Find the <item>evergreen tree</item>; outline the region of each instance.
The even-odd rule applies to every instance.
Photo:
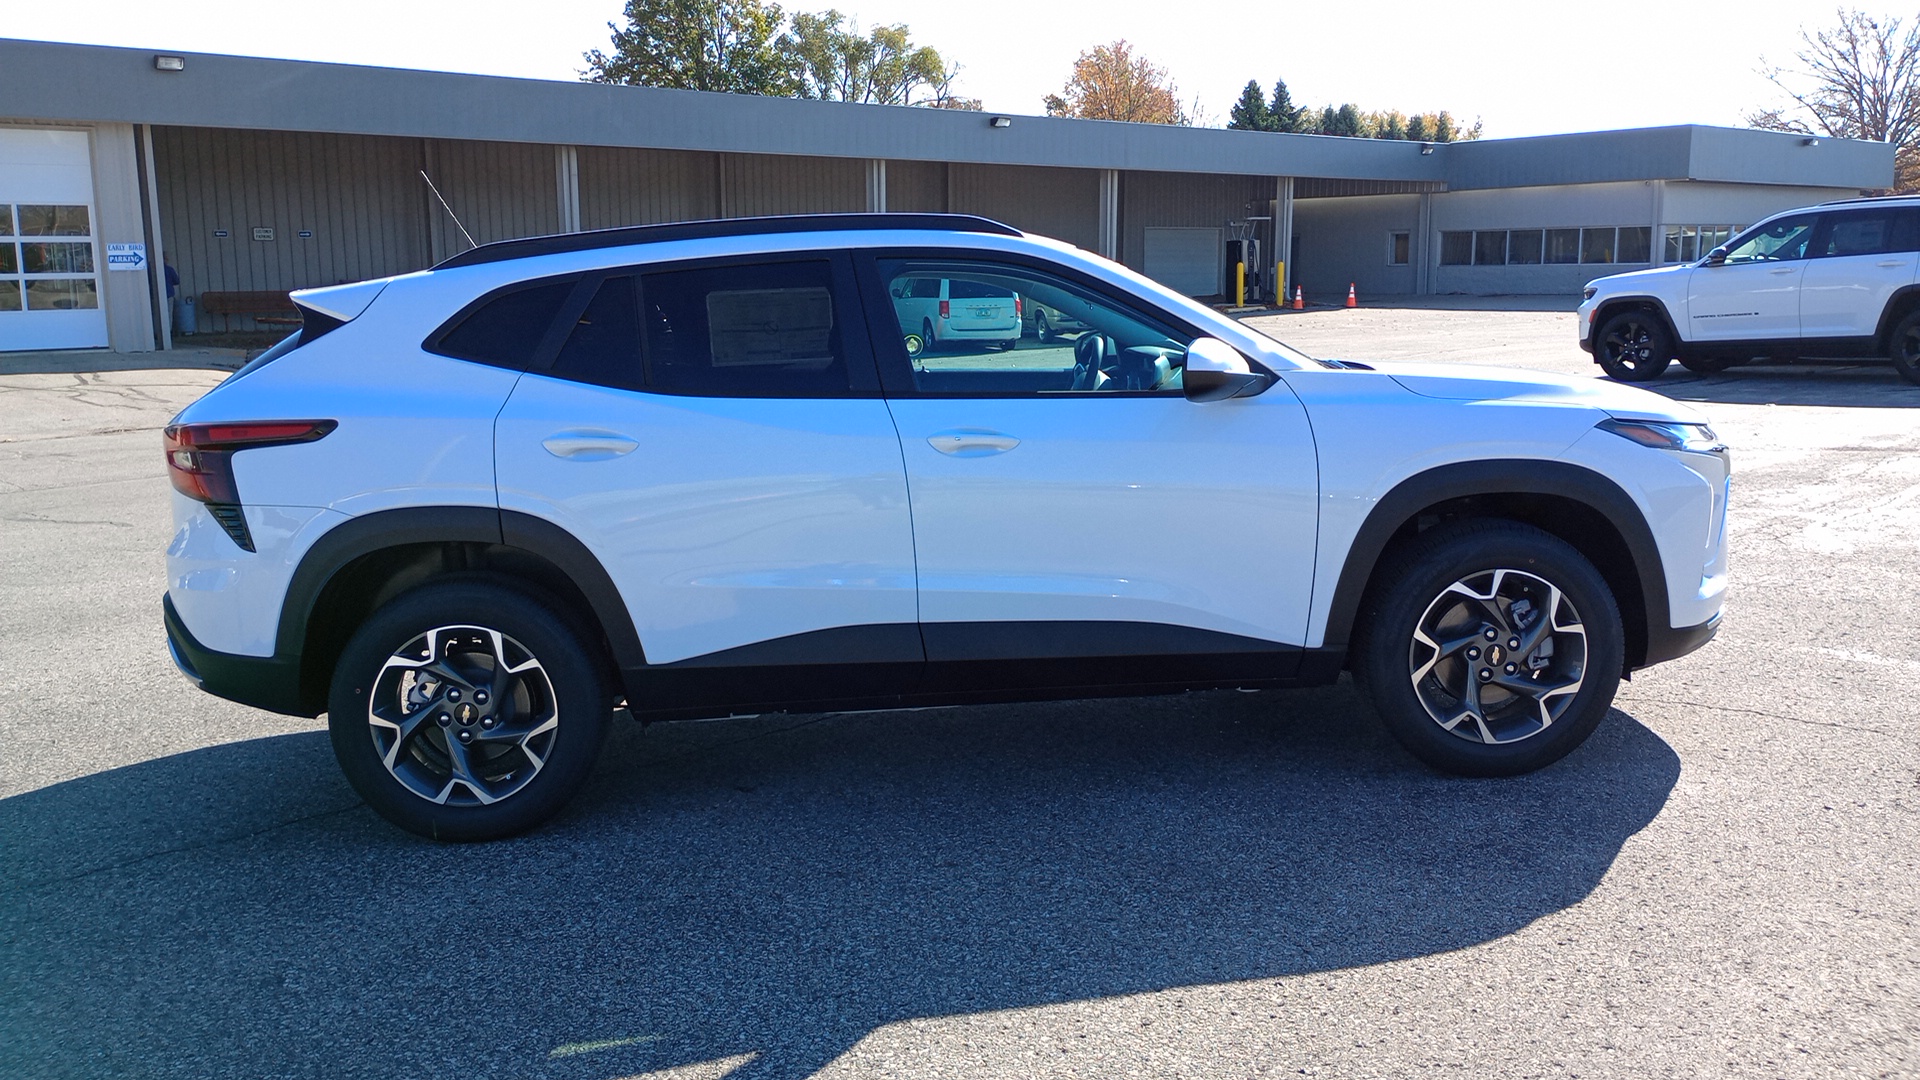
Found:
[[[1325,135],[1334,134],[1337,123],[1337,114],[1334,106],[1328,105],[1322,109],[1317,119],[1312,133]]]
[[[1406,126],[1406,138],[1412,141],[1425,142],[1431,141],[1431,135],[1426,117],[1421,114],[1416,114],[1409,119]]]
[[[1334,115],[1328,134],[1352,137],[1357,137],[1363,134],[1359,112],[1351,103],[1341,105]]]
[[[1376,137],[1395,140],[1406,140],[1409,136],[1406,117],[1396,110],[1387,113],[1383,124],[1377,129]]]
[[[1443,110],[1437,114],[1434,126],[1433,140],[1439,142],[1453,142],[1457,136],[1452,116],[1448,111]]]
[[[1274,126],[1268,130],[1284,132],[1301,131],[1307,110],[1302,106],[1294,106],[1287,87],[1283,79],[1276,79],[1267,110]]]
[[[1238,130],[1270,131],[1281,130],[1276,124],[1276,119],[1270,111],[1257,81],[1249,80],[1239,100],[1231,107],[1228,128]]]

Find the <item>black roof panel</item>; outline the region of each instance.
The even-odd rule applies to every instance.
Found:
[[[736,218],[636,226],[508,240],[481,245],[436,264],[435,269],[456,268],[527,257],[678,240],[830,231],[917,230],[983,233],[1011,236],[1024,235],[1018,230],[987,218],[970,215],[937,213],[844,213]]]

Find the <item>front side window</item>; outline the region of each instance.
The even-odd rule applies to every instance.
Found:
[[[1767,223],[1737,239],[1729,249],[1725,260],[1726,264],[1795,260],[1806,257],[1810,239],[1817,221],[1817,214],[1791,216]]]
[[[899,350],[911,368],[912,390],[921,394],[1002,395],[1101,392],[1178,392],[1189,335],[1093,290],[1039,270],[967,260],[882,259],[879,265],[898,332]],[[923,296],[915,282],[934,280],[940,287]]]

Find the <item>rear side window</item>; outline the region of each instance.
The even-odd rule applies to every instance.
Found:
[[[488,297],[430,340],[429,351],[460,359],[524,371],[533,362],[541,344],[575,286],[576,280],[566,279],[520,287]]]
[[[637,278],[622,275],[605,279],[573,326],[553,368],[554,374],[566,378],[620,388],[638,389],[644,386],[636,286]]]
[[[837,396],[850,389],[843,328],[837,317],[831,264],[821,261],[688,270],[644,275],[640,284],[643,355],[648,390],[715,396]]]

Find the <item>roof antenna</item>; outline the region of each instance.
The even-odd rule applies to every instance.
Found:
[[[427,172],[423,169],[419,173],[430,189],[442,205],[471,248],[475,248],[479,246],[468,231],[460,221],[448,202],[434,184]]]

